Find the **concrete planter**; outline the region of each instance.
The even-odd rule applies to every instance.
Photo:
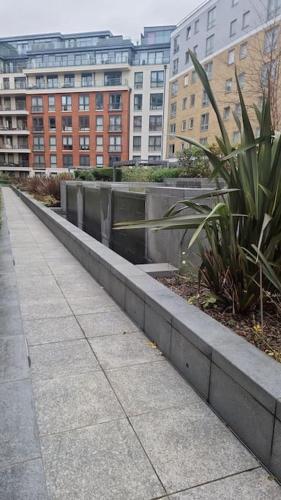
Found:
[[[17,192],[21,198],[92,275],[127,313],[132,320],[141,328],[152,341],[156,342],[162,352],[241,439],[276,477],[281,481],[281,365],[195,307],[187,304],[184,300],[108,248],[24,193]]]

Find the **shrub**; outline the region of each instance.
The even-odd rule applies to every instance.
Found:
[[[19,179],[18,185],[19,189],[26,191],[38,198],[39,197],[43,202],[44,197],[48,197],[49,203],[52,199],[54,205],[60,201],[60,185],[61,181],[69,180],[73,180],[73,176],[70,174],[59,174],[55,176],[40,176],[28,177],[23,179]]]
[[[90,170],[76,170],[74,174],[75,174],[75,178],[78,180],[89,181],[113,181],[113,168],[94,168]],[[116,167],[115,171],[116,181],[119,182],[122,180],[122,170]]]

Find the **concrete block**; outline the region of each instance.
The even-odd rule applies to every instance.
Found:
[[[210,403],[215,410],[239,436],[242,440],[256,455],[260,459],[266,464],[270,463],[271,446],[274,423],[274,416],[266,409],[249,393],[224,372],[214,364],[212,364],[211,373],[210,394],[209,399]]]
[[[276,418],[275,421],[272,449],[272,454],[270,464],[270,468],[276,476],[279,481],[281,481],[281,422],[280,420]]]
[[[170,358],[172,363],[182,374],[189,383],[207,400],[209,396],[210,370],[211,362],[204,354],[176,330],[172,327],[171,338],[171,343]]]
[[[138,265],[137,267],[146,273],[155,278],[158,277],[172,277],[178,270],[179,269],[175,267],[168,263],[155,263],[151,264],[146,264]]]
[[[147,336],[154,342],[155,342],[162,353],[169,358],[170,357],[171,339],[171,331],[172,329],[171,324],[164,319],[156,312],[149,306],[145,303],[145,316],[144,331]]]
[[[144,300],[139,297],[132,291],[128,288],[126,288],[125,299],[125,310],[130,318],[139,328],[143,330],[144,328],[145,309],[145,305]]]

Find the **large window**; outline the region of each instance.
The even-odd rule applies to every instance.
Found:
[[[75,75],[73,74],[65,74],[64,77],[64,87],[74,87],[75,85]]]
[[[141,136],[134,136],[133,139],[133,150],[136,151],[140,151],[141,149]]]
[[[206,39],[206,57],[214,52],[214,48],[215,36],[214,34],[210,36]]]
[[[138,132],[142,130],[142,116],[134,116],[133,123],[133,128],[134,132]]]
[[[201,115],[201,119],[200,126],[201,131],[203,131],[208,130],[209,126],[209,113],[205,113]]]
[[[90,137],[88,136],[80,136],[79,141],[80,146],[80,150],[89,150],[90,148]]]
[[[55,111],[56,107],[55,106],[55,96],[49,96],[48,99],[48,110],[51,111]]]
[[[56,75],[48,75],[47,78],[47,87],[50,88],[57,88],[58,86],[58,76]]]
[[[33,150],[36,151],[43,151],[44,149],[44,136],[36,135],[33,138]]]
[[[63,155],[63,167],[68,168],[73,166],[73,158],[72,154],[65,154],[67,155]]]
[[[161,152],[162,144],[162,137],[160,136],[149,136],[149,150],[150,152],[155,151],[159,152],[160,150]]]
[[[242,25],[242,29],[245,29],[249,27],[250,23],[250,11],[248,11],[243,14]]]
[[[32,112],[42,112],[43,110],[43,98],[41,97],[32,97]]]
[[[50,136],[49,139],[49,146],[51,151],[55,151],[56,149],[56,136]]]
[[[163,106],[163,95],[162,93],[156,94],[156,93],[154,94],[150,94],[150,109],[153,110],[162,110]]]
[[[83,131],[85,130],[89,130],[90,127],[89,122],[89,116],[80,116],[79,119],[79,129]]]
[[[103,94],[99,93],[97,93],[96,96],[96,110],[103,110]]]
[[[104,82],[105,86],[109,86],[120,85],[122,84],[122,72],[121,72],[117,71],[119,72],[105,72],[104,77]]]
[[[51,131],[55,131],[56,129],[56,118],[54,117],[49,117],[49,130]]]
[[[81,78],[81,86],[84,87],[91,87],[93,84],[93,77],[92,73],[82,73]]]
[[[149,130],[152,131],[162,131],[162,125],[163,119],[161,115],[157,115],[155,116],[151,115],[149,118]]]
[[[213,28],[216,24],[216,7],[214,7],[208,11],[207,24],[207,29],[209,30]]]
[[[231,21],[230,26],[230,37],[232,37],[236,35],[237,31],[237,26],[238,22],[237,19],[233,19],[235,20]]]
[[[121,152],[121,136],[110,136],[109,139],[109,152]]]
[[[42,132],[44,129],[43,118],[41,117],[35,117],[37,118],[33,118],[33,131],[38,132]]]
[[[103,150],[103,136],[97,136],[96,139],[96,148],[97,152],[102,152]]]
[[[137,89],[142,89],[143,87],[143,72],[136,72],[134,75],[134,88]]]
[[[82,111],[89,111],[89,109],[90,99],[88,95],[80,95],[79,98],[79,110]]]
[[[164,86],[164,71],[151,71],[151,88],[159,88]]]
[[[122,106],[122,98],[121,94],[111,94],[110,96],[109,105],[109,109],[112,110],[121,110]]]
[[[63,149],[66,150],[71,150],[73,149],[73,145],[72,136],[63,136]]]
[[[65,116],[67,117],[62,117],[62,130],[65,131],[72,131],[72,117],[70,116]]]
[[[104,127],[103,116],[97,116],[96,119],[96,130],[100,132],[103,131]]]
[[[45,158],[43,154],[35,154],[34,157],[34,167],[37,168],[44,168],[45,166]]]
[[[81,167],[89,167],[90,165],[90,156],[88,155],[80,155],[79,162]]]
[[[120,132],[121,130],[121,115],[114,115],[109,117],[109,131],[112,132]]]
[[[142,109],[142,94],[135,94],[134,97],[134,111],[141,111]]]
[[[72,97],[68,95],[66,96],[62,96],[62,111],[71,111],[72,109]]]

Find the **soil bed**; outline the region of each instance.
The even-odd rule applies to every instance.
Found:
[[[188,303],[198,307],[215,319],[232,330],[239,335],[281,363],[281,346],[280,317],[277,313],[275,307],[271,304],[265,304],[264,319],[264,325],[263,332],[260,323],[260,318],[259,313],[251,313],[247,315],[235,315],[216,300],[208,289],[201,287],[200,292],[198,290],[198,284],[193,277],[176,276],[171,278],[158,278],[157,280],[169,288],[177,294],[186,299]]]

